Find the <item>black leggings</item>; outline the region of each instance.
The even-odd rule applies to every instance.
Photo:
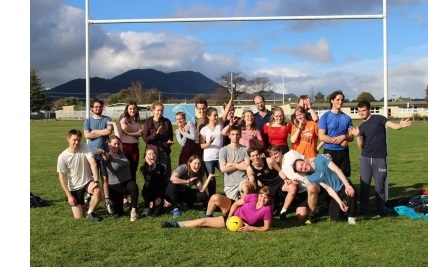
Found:
[[[208,196],[206,192],[200,192],[198,189],[186,188],[182,186],[179,186],[176,184],[169,182],[167,187],[165,191],[165,199],[169,201],[173,206],[175,208],[177,208],[178,203],[185,202],[190,205],[192,205],[197,202],[202,203],[206,203],[208,200]]]
[[[123,196],[127,194],[129,194],[131,198],[131,207],[133,208],[137,208],[138,202],[138,186],[135,181],[130,180],[120,184],[110,185],[109,186],[110,201],[111,200],[113,204],[114,213],[119,216],[123,216],[124,213],[123,208]]]
[[[357,198],[357,191],[356,193],[355,188],[352,184],[350,185],[354,188],[354,192],[355,192],[353,197],[348,196],[345,192],[345,187],[344,185],[338,193],[337,192],[338,195],[345,203],[349,208],[347,212],[348,213],[348,217],[355,217],[355,213],[358,199]],[[329,203],[329,215],[332,221],[340,221],[344,219],[345,213],[340,208],[339,204],[333,199],[331,199]]]

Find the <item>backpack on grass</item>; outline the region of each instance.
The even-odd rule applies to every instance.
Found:
[[[35,208],[47,206],[47,205],[46,201],[45,201],[38,196],[33,195],[30,191],[30,208]]]

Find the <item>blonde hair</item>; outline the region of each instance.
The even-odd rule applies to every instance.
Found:
[[[275,112],[280,111],[282,116],[283,116],[284,119],[283,120],[281,124],[281,128],[284,130],[287,123],[285,120],[284,110],[281,107],[277,106],[272,109],[272,113],[269,123],[269,127],[271,127],[271,126],[274,122],[275,121],[275,117],[274,116]]]
[[[163,108],[164,108],[164,106],[162,102],[156,101],[157,102],[153,102],[151,107],[151,111],[154,111],[157,106],[159,106]]]

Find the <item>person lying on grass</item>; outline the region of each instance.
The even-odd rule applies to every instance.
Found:
[[[222,211],[224,213],[228,211],[228,213],[222,216],[212,217],[205,214],[203,218],[181,222],[162,222],[160,227],[167,228],[186,228],[201,227],[226,228],[227,219],[233,216],[239,216],[243,221],[244,225],[238,230],[239,232],[248,231],[267,231],[271,228],[271,224],[273,217],[272,208],[270,204],[271,198],[270,187],[264,186],[256,193],[254,194],[255,186],[251,192],[242,198],[233,203],[229,210],[229,199],[225,196],[218,194],[213,195],[210,199],[208,206],[212,213],[218,206]],[[258,225],[263,222],[262,226]]]

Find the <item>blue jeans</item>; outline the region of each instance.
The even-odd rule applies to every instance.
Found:
[[[206,171],[206,175],[213,174],[215,173],[215,168],[216,168],[220,171],[219,161],[217,160],[213,161],[204,161]],[[212,195],[216,194],[216,181],[215,177],[212,177],[208,185],[208,193],[209,199]]]

